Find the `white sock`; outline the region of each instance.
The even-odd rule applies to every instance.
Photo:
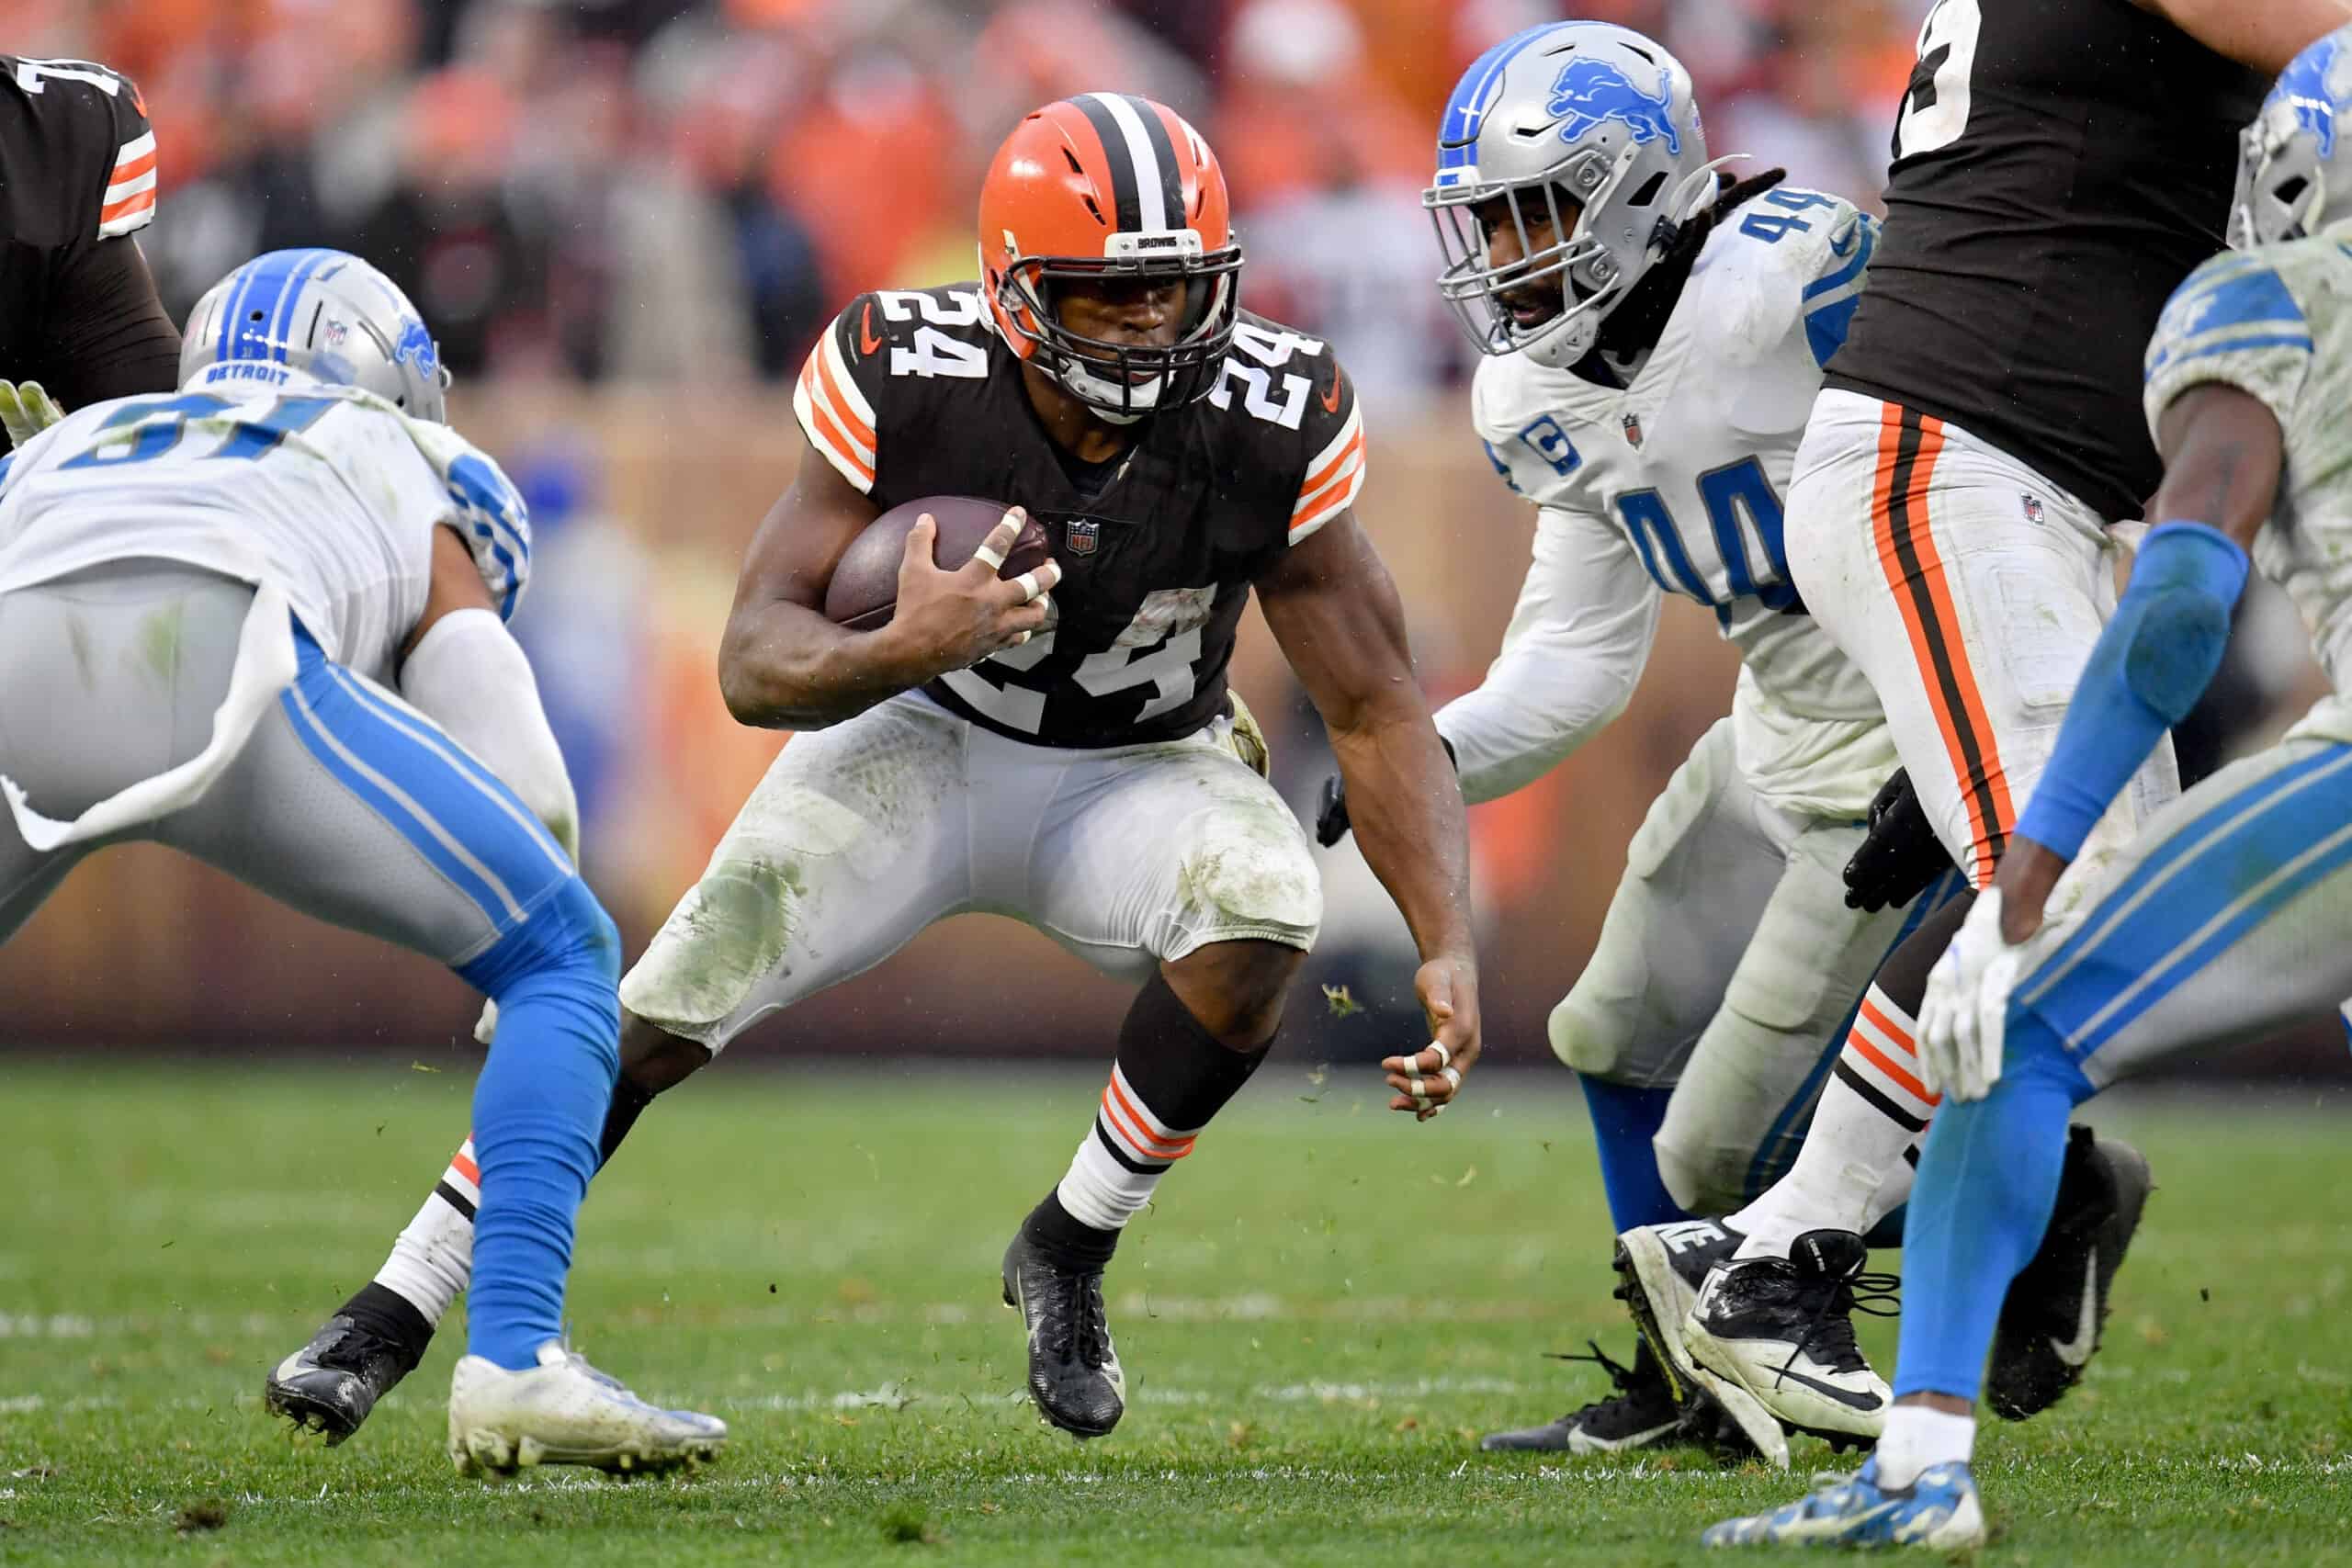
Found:
[[[1868,992],[1817,1107],[1805,1141],[1791,1171],[1744,1210],[1723,1222],[1744,1237],[1736,1258],[1786,1258],[1795,1238],[1808,1231],[1827,1228],[1866,1233],[1909,1195],[1913,1173],[1905,1154],[1921,1136],[1939,1102],[1921,1084],[1914,1041],[1916,1021],[1874,985]]]
[[[469,1281],[475,1213],[481,1201],[480,1176],[470,1135],[455,1156],[432,1193],[399,1237],[374,1280],[409,1302],[431,1324],[436,1324]]]
[[[1082,1224],[1100,1230],[1121,1230],[1148,1201],[1158,1182],[1174,1162],[1191,1151],[1198,1131],[1170,1129],[1146,1106],[1115,1063],[1094,1123],[1057,1190],[1063,1209]]]
[[[1895,1491],[1912,1485],[1926,1469],[1943,1463],[1972,1461],[1976,1423],[1973,1415],[1956,1415],[1924,1405],[1898,1403],[1890,1409],[1874,1453],[1880,1485]]]

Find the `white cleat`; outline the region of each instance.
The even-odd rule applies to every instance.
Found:
[[[520,1468],[548,1464],[582,1464],[622,1475],[652,1472],[714,1460],[727,1440],[726,1423],[707,1415],[653,1407],[558,1341],[540,1346],[537,1367],[509,1371],[479,1356],[463,1356],[454,1368],[449,1403],[448,1454],[459,1474],[511,1474]]]
[[[1690,1314],[1712,1269],[1733,1257],[1742,1238],[1711,1219],[1637,1227],[1618,1236],[1614,1265],[1622,1279],[1615,1293],[1625,1302],[1645,1343],[1667,1370],[1679,1397],[1709,1404],[1774,1468],[1789,1468],[1788,1443],[1780,1420],[1743,1386],[1711,1371],[1693,1357],[1686,1331]]]
[[[1848,1232],[1818,1229],[1798,1237],[1788,1259],[1762,1258],[1719,1263],[1709,1272],[1682,1325],[1682,1345],[1712,1390],[1741,1390],[1785,1426],[1826,1438],[1840,1450],[1874,1444],[1883,1427],[1892,1393],[1861,1354],[1852,1328],[1851,1313],[1859,1308],[1885,1314],[1896,1284],[1894,1277],[1862,1273],[1867,1251],[1860,1237]]]

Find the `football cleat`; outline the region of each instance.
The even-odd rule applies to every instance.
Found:
[[[1702,1543],[1710,1547],[1768,1545],[1913,1546],[1945,1551],[1980,1547],[1987,1535],[1981,1502],[1969,1464],[1957,1461],[1928,1467],[1907,1488],[1889,1488],[1879,1484],[1875,1458],[1850,1477],[1832,1477],[1807,1497],[1771,1513],[1722,1521],[1704,1531]]]
[[[1679,1442],[1683,1413],[1671,1385],[1645,1340],[1638,1340],[1631,1368],[1616,1362],[1591,1341],[1589,1356],[1568,1355],[1558,1359],[1594,1362],[1609,1374],[1617,1392],[1538,1427],[1489,1434],[1479,1443],[1483,1451],[1543,1451],[1578,1454],[1618,1452]]]
[[[1101,1268],[1058,1262],[1023,1233],[1018,1233],[1004,1255],[1001,1269],[1003,1302],[1022,1314],[1027,1332],[1029,1392],[1046,1421],[1082,1440],[1109,1434],[1124,1415],[1125,1381],[1103,1309]]]
[[[1684,1409],[1687,1431],[1718,1450],[1758,1452],[1780,1469],[1788,1466],[1788,1450],[1781,1423],[1767,1407],[1736,1382],[1717,1376],[1692,1358],[1687,1336],[1689,1314],[1713,1267],[1730,1259],[1744,1237],[1716,1222],[1702,1219],[1634,1228],[1618,1236],[1613,1263],[1622,1280],[1614,1293],[1624,1301],[1644,1340]]]
[[[2026,1419],[2054,1404],[2079,1381],[2099,1341],[2109,1309],[2111,1284],[2131,1243],[2153,1185],[2147,1161],[2131,1145],[2072,1127],[2055,1208],[2039,1249],[2012,1282],[1997,1323],[1984,1394],[1994,1411],[2010,1421]]]
[[[556,1340],[540,1346],[536,1367],[511,1371],[473,1354],[459,1359],[453,1371],[449,1405],[448,1454],[458,1474],[511,1474],[521,1468],[548,1464],[581,1464],[620,1475],[655,1472],[715,1459],[728,1438],[727,1424],[708,1415],[654,1407]]]
[[[1684,1320],[1684,1344],[1693,1363],[1717,1383],[1736,1386],[1785,1425],[1828,1438],[1840,1449],[1875,1441],[1883,1425],[1892,1393],[1861,1355],[1849,1315],[1859,1307],[1876,1315],[1893,1315],[1896,1277],[1862,1273],[1868,1253],[1861,1237],[1850,1232],[1817,1229],[1797,1237],[1788,1259],[1726,1260],[1712,1270]]]
[[[298,1430],[322,1432],[329,1446],[337,1445],[351,1437],[367,1419],[378,1401],[419,1364],[433,1328],[404,1302],[373,1283],[324,1324],[303,1348],[284,1359],[265,1383],[265,1406],[269,1414],[288,1419]],[[390,1297],[393,1309],[390,1314],[368,1299],[371,1292]],[[397,1325],[413,1328],[405,1335],[394,1331]]]

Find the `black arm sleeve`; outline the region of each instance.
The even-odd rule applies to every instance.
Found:
[[[68,412],[109,399],[175,389],[181,338],[162,304],[153,280],[136,243],[127,237],[89,245],[65,261],[57,278],[33,376]]]

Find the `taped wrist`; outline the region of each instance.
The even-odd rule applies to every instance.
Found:
[[[2250,568],[2245,551],[2225,535],[2203,524],[2175,521],[2152,529],[2141,547],[2126,592],[2098,642],[2077,684],[2045,773],[2016,829],[2071,861],[2097,821],[2172,725],[2185,717],[2211,680],[2225,650],[2234,604]]]

